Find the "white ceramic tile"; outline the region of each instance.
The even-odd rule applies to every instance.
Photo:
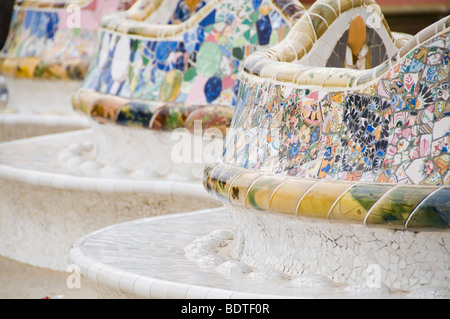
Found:
[[[229,299],[233,295],[233,291],[229,291],[221,289],[211,289],[208,293],[207,298],[210,299]]]
[[[96,192],[98,191],[97,184],[98,180],[93,178],[71,178],[73,177],[68,178],[65,175],[65,180],[69,182],[70,183],[69,179],[76,180],[78,181],[78,188],[80,191],[89,192]],[[70,184],[66,186],[70,188]]]
[[[179,283],[174,283],[170,285],[169,286],[167,292],[167,298],[170,299],[186,299],[187,292],[191,287],[191,285]]]
[[[5,171],[5,178],[12,181],[16,181],[17,179],[18,171],[16,169],[12,169],[6,168]]]
[[[132,189],[134,193],[143,193],[152,192],[155,186],[155,182],[145,181],[135,181],[132,186],[133,187]]]
[[[97,282],[100,284],[107,285],[108,283],[108,278],[111,272],[111,269],[108,267],[101,267],[97,272],[96,278],[96,282]]]
[[[114,184],[114,192],[119,193],[132,194],[134,190],[134,186],[135,182],[134,181],[120,180],[116,180],[116,181]]]
[[[51,183],[52,187],[59,189],[64,189],[65,187],[65,180],[64,176],[60,175],[54,175],[53,177],[52,175],[52,179]]]
[[[215,238],[223,233],[216,230],[228,229],[231,225],[231,217],[228,211],[222,208],[210,210],[149,218],[112,226],[89,235],[79,244],[84,254],[106,265],[117,273],[129,273],[121,277],[119,286],[123,291],[131,292],[140,296],[153,296],[161,298],[300,298],[334,296],[340,292],[338,287],[323,287],[319,295],[316,291],[300,290],[292,285],[289,277],[274,281],[266,281],[263,276],[253,279],[243,276],[229,276],[217,272],[214,268],[199,267],[197,263],[184,256],[184,246],[200,238],[202,243],[210,244],[205,238]],[[414,241],[413,234],[394,234],[390,245],[377,244],[375,234],[367,231],[364,226],[353,229],[353,248],[355,255],[348,252],[348,240],[341,240],[343,235],[350,236],[349,230],[337,233],[331,231],[336,225],[323,222],[320,227],[328,229],[327,236],[330,240],[331,245],[318,246],[317,236],[321,236],[314,222],[310,233],[291,233],[296,239],[289,238],[297,243],[307,242],[313,248],[329,250],[327,262],[318,263],[317,258],[305,252],[301,255],[302,250],[298,249],[298,255],[291,254],[289,258],[297,257],[310,263],[312,269],[318,269],[325,274],[330,266],[338,276],[346,274],[356,281],[358,276],[366,275],[367,260],[353,258],[361,254],[368,255],[369,261],[379,262],[381,266],[394,272],[401,268],[409,278],[416,272],[406,273],[411,267],[427,260],[432,261],[436,259],[430,255],[430,251],[437,250],[431,246],[425,248],[429,253],[422,255],[419,251],[410,250],[413,258],[397,258],[390,256],[393,243]],[[251,232],[255,225],[267,223],[265,219],[270,220],[274,232],[281,232],[277,247],[284,247],[290,245],[283,236],[286,227],[281,221],[294,220],[281,218],[273,219],[266,215],[253,215],[253,222],[241,221],[234,215],[233,220]],[[255,264],[259,263],[258,256],[248,256],[248,262]],[[269,258],[265,261],[273,264],[286,261]],[[256,248],[257,244],[251,242],[256,239],[248,238],[246,242]],[[387,279],[396,283],[395,277],[392,273]],[[437,262],[435,266],[445,269],[445,264]],[[430,242],[431,237],[424,236],[423,243]],[[405,260],[405,264],[401,267],[397,260]],[[287,250],[281,250],[276,254],[285,254]],[[301,267],[301,263],[297,263],[294,267]],[[399,244],[396,252],[401,250]],[[316,250],[312,249],[311,254]]]
[[[186,295],[186,299],[206,299],[208,294],[212,289],[213,288],[209,288],[200,286],[191,286],[191,288],[187,291]]]
[[[37,186],[38,184],[38,178],[37,174],[34,174],[30,173],[32,174],[27,174],[24,180],[24,182],[34,186]]]
[[[96,184],[96,190],[99,192],[110,192],[110,193],[114,192],[114,185],[116,181],[115,179],[99,179]]]
[[[142,276],[138,278],[137,279],[134,284],[134,293],[139,296],[147,298],[151,298],[150,291],[152,285],[155,281],[154,279]]]
[[[120,290],[120,281],[122,277],[124,274],[124,272],[115,270],[116,271],[110,271],[107,278],[107,282],[106,285],[114,289]]]
[[[150,294],[151,298],[158,299],[167,299],[169,286],[170,286],[170,282],[160,280],[156,280],[152,285],[150,290]]]
[[[136,281],[139,276],[135,274],[125,273],[121,275],[119,282],[119,288],[124,291],[130,293],[134,293],[134,285]]]
[[[89,266],[87,270],[87,277],[93,281],[95,282],[97,279],[97,274],[100,269],[105,266],[101,263],[99,262],[95,262],[90,265]]]
[[[168,195],[172,194],[172,188],[174,183],[169,181],[156,181],[154,187],[154,192],[157,194]]]
[[[78,180],[74,178],[68,177],[70,178],[65,178],[64,182],[65,184],[65,189],[72,190],[80,190],[80,184]]]
[[[70,249],[70,261],[75,264],[79,266],[82,274],[87,276],[88,270],[90,265],[96,262],[92,259],[83,254],[80,250],[76,249]]]

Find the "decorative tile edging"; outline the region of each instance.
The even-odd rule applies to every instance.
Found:
[[[281,176],[253,172],[230,165],[217,163],[209,165],[205,168],[204,188],[216,198],[232,206],[268,213],[288,215],[304,220],[319,219],[337,223],[352,223],[364,225],[368,227],[381,227],[393,230],[405,230],[414,232],[423,231],[450,231],[450,226],[448,201],[450,197],[450,186],[437,187],[422,185],[411,185],[323,180]]]
[[[231,122],[234,91],[238,82],[237,75],[241,61],[250,53],[260,47],[278,42],[287,32],[291,23],[301,16],[303,12],[299,3],[291,1],[247,1],[239,4],[241,9],[239,16],[230,13],[238,10],[234,1],[224,0],[213,0],[208,2],[188,19],[178,24],[160,25],[146,22],[144,13],[135,8],[142,7],[144,12],[153,12],[157,6],[147,1],[139,2],[127,12],[108,16],[102,20],[101,36],[95,57],[79,91],[73,95],[73,108],[93,117],[98,121],[145,128],[170,128],[185,127],[184,122],[188,115],[191,119],[200,118],[205,122],[215,123],[212,127],[219,128],[224,132]],[[152,114],[160,111],[161,105],[165,107],[172,118],[178,118],[174,126],[169,120],[162,123]],[[114,63],[115,70],[120,69],[118,59],[123,61],[122,70],[129,70],[121,75],[112,72]]]
[[[79,89],[72,97],[72,103],[77,106],[79,111],[90,114],[90,116],[100,123],[112,123],[131,127],[160,130],[165,131],[171,131],[177,128],[185,128],[194,132],[194,125],[197,120],[202,122],[202,130],[213,128],[219,129],[224,136],[227,130],[230,126],[233,114],[233,110],[230,106],[216,105],[193,105],[189,106],[179,103],[175,104],[171,103],[162,103],[158,101],[138,100],[131,100],[112,95],[105,95],[92,90]]]

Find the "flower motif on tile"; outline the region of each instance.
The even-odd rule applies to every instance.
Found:
[[[428,107],[434,104],[434,101],[436,97],[436,95],[433,88],[429,85],[424,82],[419,82],[417,95],[417,99],[415,101],[415,107],[416,109],[420,109]]]

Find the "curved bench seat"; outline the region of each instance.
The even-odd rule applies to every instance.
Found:
[[[238,72],[241,61],[252,52],[258,49],[279,42],[288,31],[292,23],[302,15],[303,9],[297,1],[245,1],[237,7],[235,1],[223,0],[212,0],[207,2],[187,19],[178,23],[162,24],[148,22],[148,14],[157,10],[158,4],[150,1],[142,1],[135,4],[130,10],[106,16],[102,19],[99,42],[96,55],[91,64],[90,69],[81,87],[73,96],[73,105],[74,109],[93,117],[98,121],[148,128],[168,127],[171,125],[148,126],[155,121],[149,119],[162,105],[177,113],[181,106],[183,114],[194,112],[192,118],[202,117],[206,119],[222,113],[220,130],[224,131],[231,123],[232,111],[225,109],[233,105]],[[123,120],[125,113],[133,115],[133,121]],[[183,123],[172,128],[185,127]]]
[[[391,35],[388,28],[372,28],[385,24],[372,16],[376,10],[373,1],[317,1],[297,22],[285,39],[273,47],[254,53],[245,61],[240,77],[240,86],[233,119],[225,141],[224,154],[220,161],[207,165],[204,171],[204,186],[210,194],[224,203],[232,218],[236,231],[230,254],[238,260],[258,268],[271,267],[289,274],[301,273],[320,274],[340,283],[353,284],[366,281],[368,268],[373,264],[380,269],[379,282],[393,290],[411,291],[429,285],[449,290],[450,277],[444,274],[448,267],[450,224],[450,178],[449,163],[450,123],[448,81],[450,73],[450,16],[442,19],[412,37]]]
[[[373,183],[373,187],[385,189],[384,184],[407,184],[395,186],[418,196],[418,204],[431,193],[448,197],[448,187],[450,183],[448,147],[449,129],[448,102],[448,64],[450,60],[448,44],[450,19],[446,17],[416,36],[394,56],[375,69],[363,70],[351,70],[320,67],[314,68],[291,64],[297,73],[297,78],[282,82],[279,77],[289,78],[284,69],[278,68],[279,74],[272,76],[280,81],[265,80],[263,76],[243,72],[239,103],[225,147],[224,166],[232,165],[246,169],[248,175],[269,173],[277,175],[280,183],[287,178],[311,178],[319,180],[332,180],[336,183],[344,182],[345,187],[336,194],[335,200],[355,183]],[[445,201],[433,208],[437,215],[441,214],[441,228],[448,230],[449,204]],[[262,90],[277,93],[277,96],[269,96],[264,100],[252,101],[249,97]],[[317,213],[317,217],[328,218],[331,212],[329,206]],[[250,119],[260,119],[255,110],[261,114],[269,114],[267,121],[259,122]],[[394,219],[388,211],[383,222],[389,227]],[[429,55],[429,64],[422,63],[418,58]],[[416,205],[409,206],[405,203],[408,217]],[[439,64],[432,62],[436,52],[439,57]],[[344,81],[329,86],[331,79]],[[299,214],[294,208],[289,214]],[[299,79],[307,79],[304,83],[299,84]],[[389,198],[397,203],[398,198]],[[219,184],[228,182],[220,179]],[[233,193],[225,196],[228,200]],[[404,53],[406,47],[411,49]],[[282,62],[272,62],[276,65]]]
[[[15,4],[8,37],[0,56],[0,72],[10,77],[70,80],[82,80],[86,74],[96,41],[96,35],[98,19],[103,15],[127,8],[125,4],[135,2],[130,0],[121,4],[117,1],[70,0],[72,1],[17,1]]]

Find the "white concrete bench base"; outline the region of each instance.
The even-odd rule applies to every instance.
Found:
[[[70,257],[73,263],[79,266],[82,275],[88,278],[103,298],[117,297],[168,298],[187,299],[198,298],[202,299],[211,298],[230,299],[237,298],[406,298],[407,294],[397,293],[386,293],[381,289],[364,293],[341,286],[331,286],[324,280],[315,280],[315,285],[299,287],[297,278],[291,278],[267,269],[252,269],[233,261],[226,253],[227,247],[224,243],[233,241],[226,237],[232,232],[232,220],[224,208],[217,208],[189,213],[153,217],[115,225],[99,230],[79,239],[70,249]]]

